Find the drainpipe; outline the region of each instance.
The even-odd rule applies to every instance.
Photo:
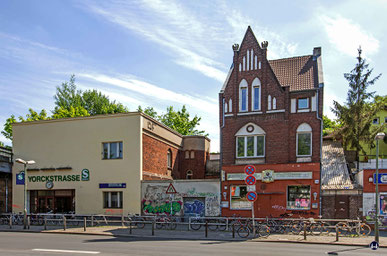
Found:
[[[322,117],[319,116],[319,91],[321,90],[320,88],[315,92],[317,93],[316,98],[317,96],[317,107],[316,116],[319,121],[320,119],[320,179],[319,184],[320,188],[319,199],[319,215],[322,215],[322,191],[321,187],[322,179],[322,172],[321,174],[322,168],[322,152],[323,134],[323,121]]]
[[[5,211],[7,214],[8,210],[8,178],[5,178]]]
[[[220,127],[220,153],[219,166],[220,172],[219,170],[220,176],[220,200],[222,201],[223,196],[222,198],[223,191],[222,190],[223,186],[222,181],[222,174],[223,176],[222,169],[223,149],[222,151],[223,146],[222,131],[222,130],[224,127],[225,116],[224,111],[225,103],[225,99],[222,93],[222,124]],[[223,209],[220,209],[220,213],[222,210]]]

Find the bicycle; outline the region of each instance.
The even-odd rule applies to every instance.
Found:
[[[128,214],[128,220],[129,222],[134,224],[137,228],[142,229],[145,227],[145,219],[137,214]]]
[[[358,219],[359,220],[351,221],[346,221],[337,223],[336,226],[337,226],[339,230],[339,234],[343,234],[345,236],[367,236],[369,235],[371,231],[371,227]]]
[[[255,222],[255,231],[254,238],[259,237],[268,237],[270,234],[270,228],[264,223]],[[237,231],[238,236],[242,238],[247,238],[253,231],[253,225],[251,220],[247,220],[246,223],[240,226]]]
[[[176,229],[177,225],[175,220],[170,217],[166,216],[158,216],[156,219],[156,228],[159,229],[163,229],[163,228],[172,230]]]

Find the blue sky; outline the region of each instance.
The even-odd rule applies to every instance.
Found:
[[[241,42],[248,25],[252,28],[259,42],[269,41],[268,58],[273,59],[312,54],[313,47],[321,46],[323,53],[323,65],[325,84],[324,114],[334,118],[330,110],[333,100],[345,102],[348,86],[342,74],[350,71],[355,65],[358,45],[362,45],[364,56],[374,69],[374,75],[385,72],[387,66],[386,29],[387,0],[363,1],[219,1],[153,1],[149,0],[135,1],[114,0],[94,1],[80,0],[58,1],[54,0],[26,1],[0,0],[0,127],[2,131],[6,119],[12,114],[18,116],[27,114],[28,108],[53,110],[55,88],[75,73],[77,86],[81,89],[97,89],[127,106],[134,112],[138,105],[152,106],[159,112],[165,111],[166,107],[172,105],[179,109],[184,103],[192,115],[202,116],[201,127],[210,134],[212,151],[219,151],[218,104],[218,95],[232,61],[232,44]],[[379,94],[386,95],[386,73],[371,89]],[[1,134],[0,141],[10,144]]]

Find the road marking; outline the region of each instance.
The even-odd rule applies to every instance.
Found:
[[[95,251],[85,251],[69,250],[52,249],[32,249],[32,251],[50,252],[66,253],[70,253],[87,254],[98,254],[101,252]]]

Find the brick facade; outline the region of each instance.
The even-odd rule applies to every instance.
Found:
[[[321,133],[323,100],[322,78],[321,59],[317,60],[321,54],[321,48],[315,48],[313,55],[271,61],[267,60],[267,41],[260,46],[249,26],[240,47],[236,45],[233,46],[234,53],[233,64],[226,81],[219,95],[221,138],[221,164],[226,176],[230,173],[243,173],[244,166],[254,164],[258,172],[269,169],[279,172],[295,172],[304,170],[312,173],[312,179],[298,180],[282,180],[267,184],[257,181],[256,189],[258,194],[258,200],[255,205],[255,211],[261,218],[270,215],[276,216],[286,211],[287,184],[310,185],[312,207],[307,211],[298,211],[299,214],[310,215],[319,215]],[[248,157],[237,157],[237,142],[236,133],[250,123],[263,130],[265,137],[264,156]],[[311,156],[303,157],[297,157],[297,129],[300,125],[305,123],[310,126],[312,135]],[[260,109],[253,109],[253,83],[257,77],[260,82]],[[230,185],[234,184],[243,185],[244,181],[228,181],[224,179],[222,189],[224,204],[230,200]],[[244,111],[240,109],[241,84],[247,84],[247,109]],[[298,102],[297,98],[308,98],[308,109],[304,111],[293,105]],[[223,207],[223,214],[228,215],[235,213],[249,215],[252,211],[236,211]],[[312,199],[312,193],[317,193],[317,200]],[[275,98],[277,104],[273,103]],[[267,189],[262,191],[261,187]]]

